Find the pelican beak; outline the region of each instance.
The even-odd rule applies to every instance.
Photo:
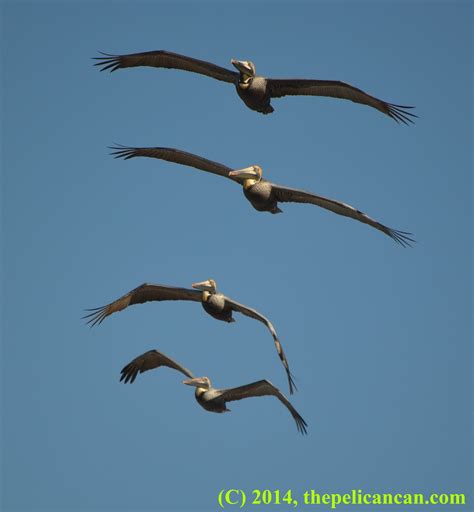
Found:
[[[250,76],[253,74],[252,70],[248,64],[244,61],[240,61],[236,59],[231,59],[231,63],[236,69],[242,73]]]
[[[183,380],[182,382],[183,384],[191,386],[198,387],[202,386],[204,383],[202,378],[193,378],[195,379]]]
[[[195,289],[203,291],[207,291],[212,289],[213,288],[209,280],[206,280],[206,281],[194,283],[192,284],[192,288]]]
[[[229,177],[235,177],[239,179],[245,180],[246,179],[258,179],[259,175],[254,166],[251,166],[246,168],[229,172]]]

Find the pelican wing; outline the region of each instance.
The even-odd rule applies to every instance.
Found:
[[[374,220],[364,213],[356,209],[349,205],[342,202],[320,196],[300,190],[272,184],[272,190],[278,201],[283,202],[310,203],[321,207],[343,216],[349,217],[371,226],[381,231],[390,237],[404,247],[412,245],[410,244],[416,241],[410,237],[411,233],[395,230],[384,225]]]
[[[115,150],[111,154],[118,158],[123,158],[126,160],[136,157],[147,157],[159,159],[192,167],[228,178],[238,182],[238,180],[228,175],[233,169],[217,162],[212,161],[194,154],[173,148],[155,147],[143,148],[129,147],[117,145],[109,149]]]
[[[101,67],[101,72],[108,69],[112,72],[122,68],[146,66],[159,68],[178,69],[201,74],[224,82],[233,83],[238,80],[238,73],[216,65],[209,62],[196,59],[186,56],[166,51],[161,50],[159,51],[153,51],[123,55],[113,55],[100,52],[103,56],[93,58],[98,61],[95,65]]]
[[[290,402],[272,383],[267,380],[261,380],[250,384],[234,388],[220,390],[222,394],[217,399],[222,399],[227,402],[239,400],[252,397],[267,396],[275,396],[285,405],[293,417],[296,423],[298,431],[303,434],[307,434],[307,424]]]
[[[124,381],[124,383],[133,383],[135,380],[138,374],[150,370],[164,366],[174,369],[192,379],[194,376],[190,371],[175,361],[164,354],[156,350],[150,350],[134,359],[121,370],[121,376],[120,381]]]
[[[287,374],[290,392],[291,395],[297,387],[295,385],[293,376],[290,371],[288,362],[274,327],[272,323],[264,316],[257,311],[241,304],[227,297],[225,297],[226,304],[231,307],[233,311],[239,312],[249,317],[264,323],[271,333],[273,338],[278,355],[284,367]]]
[[[162,285],[149,284],[145,283],[124,295],[118,299],[104,306],[96,308],[88,309],[89,313],[82,318],[88,319],[87,323],[93,326],[101,323],[108,316],[124,309],[131,305],[144,303],[150,301],[181,300],[189,300],[199,302],[201,301],[201,292],[197,290],[173,287]]]
[[[271,97],[280,97],[288,95],[299,95],[322,96],[345,99],[358,103],[370,106],[382,112],[398,122],[408,124],[415,122],[410,118],[416,118],[416,115],[407,111],[414,107],[391,104],[376,98],[355,87],[340,81],[315,80],[297,79],[268,79],[267,84]]]

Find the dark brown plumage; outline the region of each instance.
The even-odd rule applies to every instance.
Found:
[[[368,94],[360,89],[341,81],[323,80],[293,79],[269,79],[267,82],[270,98],[278,98],[289,95],[301,95],[330,97],[338,99],[345,99],[357,103],[366,105],[376,109],[398,122],[406,124],[413,123],[413,118],[418,117],[414,114],[407,111],[414,107],[393,104],[386,102]]]
[[[140,67],[145,66],[149,67],[175,69],[193,72],[207,76],[224,82],[233,83],[238,79],[239,74],[235,72],[208,62],[164,50],[152,51],[123,55],[115,55],[99,52],[104,56],[93,58],[99,61],[95,65],[101,67],[101,71],[109,70],[112,72],[121,69],[132,67]]]
[[[150,301],[183,300],[187,300],[201,302],[201,292],[197,290],[161,285],[157,285],[148,283],[144,283],[107,305],[96,308],[88,309],[89,313],[82,318],[88,319],[87,322],[92,327],[97,324],[101,324],[105,318],[114,313],[121,311],[131,305],[140,304]]]
[[[159,367],[164,366],[177,370],[186,376],[192,379],[194,376],[190,371],[162,353],[155,350],[150,350],[134,359],[121,370],[121,376],[120,381],[124,381],[124,383],[133,383],[137,377],[138,373],[142,373]]]

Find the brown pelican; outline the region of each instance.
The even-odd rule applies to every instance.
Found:
[[[192,284],[192,289],[181,288],[163,285],[144,283],[111,303],[104,306],[86,310],[92,312],[82,317],[88,319],[87,323],[93,326],[101,323],[107,316],[124,309],[131,305],[144,303],[150,301],[183,300],[201,302],[202,306],[206,312],[216,319],[230,323],[235,321],[233,317],[233,312],[237,312],[259,321],[266,325],[272,336],[278,354],[287,374],[291,395],[296,387],[287,360],[276,332],[271,322],[264,316],[257,311],[239,303],[217,291],[217,285],[213,279]]]
[[[414,107],[391,104],[376,98],[355,87],[340,81],[301,79],[269,79],[257,75],[255,66],[251,61],[231,59],[232,65],[237,69],[238,73],[211,63],[167,51],[151,51],[139,53],[122,55],[115,55],[99,52],[104,56],[93,58],[99,61],[94,65],[101,66],[101,72],[108,69],[112,72],[123,68],[145,66],[160,68],[178,69],[201,74],[222,81],[234,84],[239,96],[250,109],[265,114],[272,113],[271,99],[291,95],[323,96],[349,100],[375,108],[398,122],[406,124],[413,123],[412,117],[418,117],[406,110]]]
[[[157,147],[145,148],[137,148],[122,146],[110,147],[115,151],[111,154],[118,158],[128,159],[141,156],[155,158],[190,166],[228,178],[242,185],[244,195],[256,210],[268,212],[275,214],[283,212],[278,206],[278,202],[291,202],[312,204],[369,225],[384,233],[403,246],[410,246],[410,242],[414,242],[410,233],[393,229],[381,224],[364,213],[345,203],[297,189],[275,184],[262,178],[262,170],[260,166],[254,165],[241,170],[234,170],[224,165],[178,149]]]
[[[262,396],[275,396],[284,404],[294,418],[299,432],[303,434],[307,433],[307,424],[283,394],[268,380],[262,380],[239,387],[222,389],[213,388],[209,377],[201,377],[195,378],[191,372],[170,358],[156,350],[150,350],[134,359],[122,369],[120,381],[133,383],[139,373],[164,366],[177,370],[187,376],[190,380],[184,380],[183,384],[196,387],[195,396],[198,403],[207,411],[218,413],[231,412],[226,406],[226,402],[240,400],[246,398]]]

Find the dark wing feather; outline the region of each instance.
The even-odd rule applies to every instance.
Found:
[[[145,66],[160,68],[178,69],[198,73],[224,82],[233,83],[238,80],[238,73],[216,65],[209,62],[196,59],[186,56],[166,51],[151,51],[124,55],[113,55],[100,52],[104,57],[93,58],[98,61],[95,66],[101,66],[101,72],[108,69],[112,72],[122,68]]]
[[[121,376],[120,381],[124,381],[124,383],[133,383],[139,373],[140,373],[157,368],[161,366],[165,366],[176,370],[182,373],[191,379],[195,377],[190,371],[162,353],[161,353],[156,350],[150,350],[134,359],[121,370]]]
[[[201,292],[197,290],[173,287],[164,285],[149,284],[145,283],[124,295],[111,303],[101,307],[89,309],[90,313],[82,317],[88,319],[87,323],[93,326],[101,323],[108,316],[114,313],[122,310],[133,304],[139,304],[151,301],[182,300],[201,301]]]
[[[238,179],[227,176],[233,169],[217,162],[212,161],[194,154],[173,148],[155,147],[143,148],[129,147],[118,145],[109,148],[115,150],[111,154],[118,158],[124,158],[125,160],[136,157],[149,157],[159,159],[192,167],[228,178],[238,182]]]
[[[321,207],[343,216],[349,217],[371,226],[381,231],[390,237],[404,247],[409,246],[416,241],[406,232],[392,229],[374,220],[364,213],[356,209],[349,205],[342,202],[309,193],[301,190],[289,188],[279,185],[272,184],[272,191],[279,202],[287,202],[310,203]]]
[[[297,388],[294,381],[294,377],[290,371],[288,362],[274,327],[272,323],[264,316],[257,311],[239,303],[225,296],[226,305],[230,306],[233,311],[239,312],[249,317],[257,320],[266,325],[272,335],[278,355],[284,367],[287,374],[290,392],[291,395]]]
[[[221,394],[217,399],[226,401],[234,401],[252,397],[267,396],[275,396],[286,406],[295,420],[299,432],[303,434],[307,434],[307,424],[290,402],[272,383],[267,380],[261,380],[250,384],[234,388],[225,389],[221,390]]]
[[[275,98],[287,95],[300,95],[323,96],[349,100],[358,103],[370,106],[382,112],[398,122],[408,124],[415,122],[410,118],[416,118],[416,115],[407,111],[413,107],[393,104],[380,100],[355,87],[340,81],[313,80],[297,79],[267,79],[267,86],[269,90],[270,96]]]

